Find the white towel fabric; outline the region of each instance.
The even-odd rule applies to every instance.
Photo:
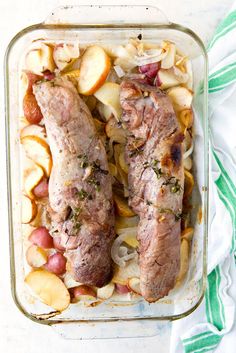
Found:
[[[222,340],[225,335],[229,336],[235,322],[236,282],[236,259],[235,255],[236,247],[236,2],[224,20],[220,23],[208,48],[209,62],[209,102],[210,146],[211,157],[210,166],[210,196],[208,250],[208,269],[207,290],[203,301],[196,311],[187,317],[172,324],[171,353],[203,353],[207,352],[228,353],[236,351],[236,347],[228,344],[226,338]],[[236,329],[234,325],[234,341],[236,345]]]

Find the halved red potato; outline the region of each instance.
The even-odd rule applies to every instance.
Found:
[[[53,254],[48,257],[48,260],[44,267],[45,269],[58,275],[62,275],[66,270],[66,263],[67,261],[65,257],[59,252],[54,254]]]
[[[27,224],[33,221],[37,214],[37,206],[34,200],[25,195],[22,195],[22,198],[21,203],[22,201],[21,210],[21,216],[22,222],[23,224]]]
[[[38,165],[34,163],[31,168],[25,170],[24,173],[24,189],[26,193],[29,197],[33,199],[35,196],[33,192],[34,188],[39,184],[42,179],[44,175],[44,172],[42,168]]]
[[[53,57],[53,48],[45,43],[41,43],[39,47],[31,50],[27,53],[25,61],[26,66],[27,70],[28,70],[36,74],[40,74],[47,70],[51,71],[51,72],[55,70],[56,66]]]
[[[47,177],[51,176],[50,175],[51,170],[52,166],[52,159],[50,149],[48,144],[41,138],[37,136],[23,136],[25,137],[21,138],[21,143],[23,144],[27,157],[31,159],[36,163],[42,167]]]
[[[112,112],[117,120],[120,120],[122,113],[122,111],[120,103],[120,85],[116,83],[112,82],[105,82],[94,94],[95,97],[101,102],[105,105],[109,107]]]
[[[54,47],[53,54],[53,58],[56,65],[58,67],[60,71],[69,69],[80,55],[79,44],[67,43],[60,43]]]
[[[31,267],[38,268],[43,266],[47,261],[47,254],[45,250],[40,247],[35,245],[30,245],[32,246],[29,246],[26,252],[26,259],[28,263]]]
[[[128,283],[128,285],[127,285],[131,291],[139,295],[141,295],[140,283],[140,279],[137,277],[131,277],[133,278],[129,278]]]
[[[37,198],[41,198],[48,197],[48,180],[46,178],[42,178],[40,182],[36,185],[32,191],[33,195]]]
[[[58,311],[63,311],[69,306],[70,302],[70,295],[66,287],[60,278],[56,275],[52,273],[42,269],[38,269],[31,272],[26,276],[25,281],[36,295],[38,295],[42,302],[50,306]]]
[[[38,124],[42,120],[43,116],[39,107],[36,99],[33,93],[26,93],[23,99],[23,107],[24,115],[27,120],[30,124]]]
[[[169,89],[167,92],[167,93],[171,100],[175,110],[178,112],[183,110],[190,109],[191,107],[193,97],[193,93],[191,91],[184,87],[178,86],[179,87],[174,87]]]
[[[95,291],[90,287],[86,285],[82,285],[75,287],[71,289],[72,297],[72,302],[85,301],[90,300],[94,300],[97,296]]]
[[[20,135],[20,137],[21,139],[26,136],[37,136],[46,141],[47,136],[46,133],[45,127],[40,125],[35,124],[31,124],[26,126],[21,130]]]
[[[47,228],[43,226],[40,226],[32,231],[28,239],[29,241],[35,245],[42,247],[40,248],[48,249],[53,248],[54,242],[53,244],[53,239],[49,232]]]
[[[126,294],[130,292],[131,291],[129,287],[126,285],[116,283],[115,286],[116,292],[119,294]]]
[[[160,69],[157,74],[157,78],[156,80],[157,86],[161,88],[162,89],[167,89],[171,87],[179,85],[180,82],[179,81],[176,77],[172,71],[166,70],[164,69]]]
[[[101,87],[105,81],[108,74],[110,70],[111,64],[110,58],[106,53],[99,45],[94,45],[87,48],[84,53],[81,60],[80,70],[80,74],[78,88],[80,93],[84,95],[91,95]]]
[[[105,286],[101,288],[98,288],[97,293],[97,297],[101,299],[105,300],[109,299],[112,295],[114,291],[115,287],[114,283],[111,282],[109,283]]]

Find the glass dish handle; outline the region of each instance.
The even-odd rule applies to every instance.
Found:
[[[75,5],[56,7],[45,20],[45,24],[50,25],[63,25],[96,24],[128,24],[137,24],[141,26],[147,24],[170,24],[169,20],[161,10],[153,5],[114,5],[83,5],[79,6]]]
[[[112,321],[80,322],[82,323],[71,322],[65,323],[67,322],[52,324],[52,327],[62,338],[75,340],[82,339],[91,339],[122,338],[130,338],[153,337],[153,336],[158,337],[158,344],[163,344],[163,349],[168,347],[168,342],[170,338],[171,328],[171,321],[159,321],[147,319],[143,319],[141,320],[120,320]],[[169,352],[168,348],[167,350],[161,350],[162,353]]]

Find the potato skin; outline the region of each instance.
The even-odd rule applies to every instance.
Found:
[[[44,249],[46,249],[53,248],[54,244],[53,243],[53,239],[48,230],[46,227],[41,226],[33,230],[29,237],[29,241],[33,243],[33,244],[41,247]]]
[[[35,186],[33,190],[33,194],[38,198],[40,198],[47,197],[48,195],[48,182],[46,178],[43,178],[39,183],[39,184]]]
[[[43,116],[37,102],[35,97],[33,93],[26,93],[23,100],[23,109],[25,118],[27,119],[30,124],[38,124],[42,120]]]

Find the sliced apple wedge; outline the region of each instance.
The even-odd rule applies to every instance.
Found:
[[[45,250],[40,247],[35,245],[30,245],[26,252],[26,259],[28,263],[31,267],[38,268],[46,264],[47,260],[47,254]]]
[[[135,215],[134,213],[128,205],[127,200],[115,194],[113,195],[116,208],[116,210],[119,216],[127,217],[131,217]]]
[[[24,195],[22,195],[21,212],[21,216],[22,222],[23,224],[27,224],[33,221],[37,214],[37,206],[34,200],[30,199],[28,196]]]
[[[86,95],[91,95],[101,87],[105,81],[108,74],[110,70],[111,64],[110,58],[100,46],[94,45],[87,48],[84,53],[81,60],[80,71],[80,75],[78,89],[79,87],[79,93]]]
[[[164,90],[165,89],[179,85],[180,82],[179,81],[175,76],[173,72],[168,70],[160,69],[157,74],[157,79],[158,87],[159,87]]]
[[[26,126],[21,130],[20,135],[20,137],[21,139],[26,136],[37,136],[46,141],[47,136],[46,133],[45,127],[40,125],[35,124],[31,124]]]
[[[54,47],[53,54],[53,58],[56,65],[60,71],[69,69],[80,55],[79,44],[65,43],[60,43]]]
[[[62,311],[66,309],[70,303],[70,295],[66,287],[60,278],[56,275],[52,273],[45,270],[39,269],[40,270],[35,270],[31,272],[26,276],[25,281],[36,295],[38,295],[42,302],[48,305],[58,311]]]
[[[25,137],[21,138],[21,143],[23,144],[27,157],[29,158],[42,167],[47,177],[51,176],[50,175],[51,170],[52,166],[52,159],[50,149],[48,144],[41,138],[37,136],[23,136]]]
[[[73,70],[63,73],[62,76],[65,76],[71,79],[71,78],[74,79],[78,79],[80,75],[80,70],[78,69],[74,69],[76,70]]]
[[[119,84],[112,82],[105,82],[94,94],[97,99],[105,105],[109,107],[117,120],[120,120],[121,114],[122,116],[122,111],[120,103],[120,88]]]
[[[112,280],[113,283],[117,283],[123,285],[127,285],[130,278],[137,277],[139,278],[140,274],[140,271],[139,266],[137,262],[137,260],[130,260],[126,265],[125,267],[121,267],[115,264],[114,273]]]
[[[34,73],[39,75],[45,71],[48,70],[52,73],[56,68],[53,57],[53,48],[45,43],[41,43],[40,47],[31,50],[27,53],[26,58],[26,68]]]
[[[173,104],[174,108],[177,112],[188,109],[192,108],[191,107],[193,96],[192,92],[186,88],[184,87],[182,87],[178,86],[180,87],[176,87],[170,88],[167,92],[167,93],[171,100]]]
[[[128,286],[130,290],[136,294],[141,295],[140,283],[140,279],[137,277],[133,277],[129,279],[128,282],[127,286]]]
[[[34,197],[33,189],[39,184],[42,179],[44,175],[44,172],[42,168],[38,165],[34,163],[33,164],[30,168],[25,170],[24,173],[24,188],[26,193],[29,197],[33,199]]]
[[[162,59],[161,64],[161,68],[164,69],[169,69],[174,66],[175,62],[176,47],[175,44],[169,42],[165,42],[163,43],[163,47],[166,51],[167,49],[167,55]]]
[[[105,300],[109,299],[112,295],[114,291],[115,287],[114,283],[111,282],[105,286],[101,288],[98,288],[97,293],[97,297],[101,299]]]

